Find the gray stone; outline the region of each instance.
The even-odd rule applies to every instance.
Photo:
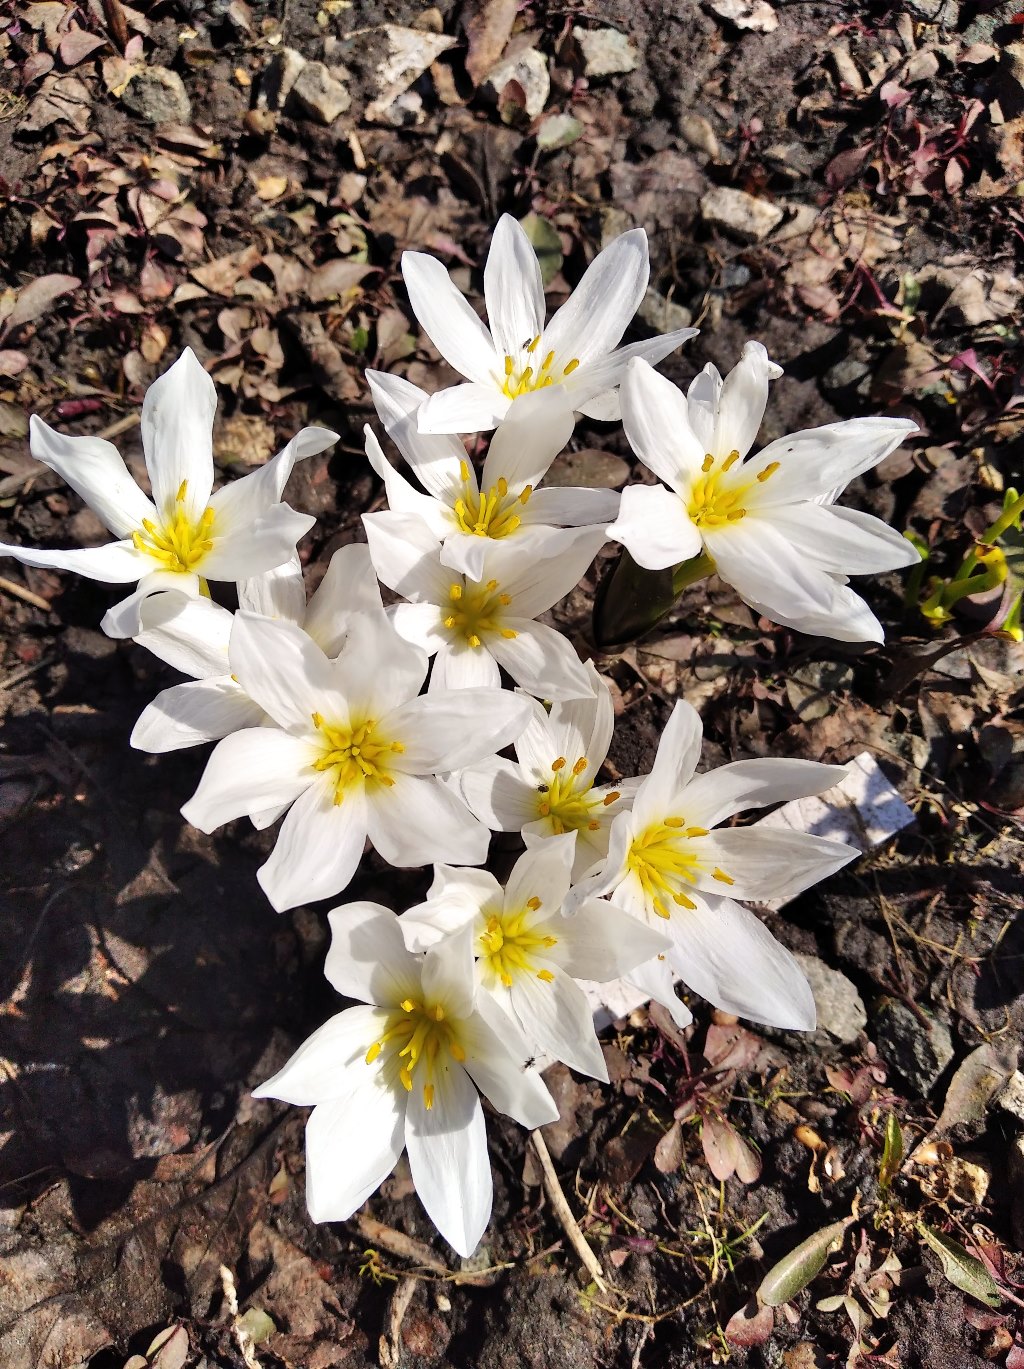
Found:
[[[291,89],[291,102],[295,104],[305,113],[323,125],[329,125],[350,107],[351,98],[345,85],[335,78],[324,64],[319,62],[307,62],[301,69]]]
[[[131,110],[145,120],[153,124],[188,122],[191,118],[191,106],[182,78],[176,73],[162,66],[150,66],[137,73],[132,79],[121,95],[122,102]]]
[[[487,82],[494,90],[499,98],[506,85],[513,80],[519,83],[524,93],[526,114],[535,119],[543,112],[550,94],[550,81],[546,57],[535,48],[528,48],[509,59],[498,63],[488,74]]]
[[[817,1015],[817,1028],[844,1044],[853,1044],[866,1026],[867,1016],[864,1005],[854,985],[846,976],[828,966],[818,957],[797,953],[794,957],[807,978],[813,994]]]
[[[994,1105],[1016,1117],[1019,1121],[1024,1122],[1024,1073],[1018,1070],[1011,1075],[1003,1088],[997,1095],[994,1101]]]
[[[692,325],[692,314],[690,310],[663,295],[652,287],[648,288],[638,310],[640,318],[652,328],[660,332],[669,332]]]
[[[704,116],[689,111],[679,118],[679,132],[691,147],[704,153],[713,160],[718,160],[720,153],[720,146],[712,125]]]
[[[582,51],[584,62],[584,75],[595,77],[629,73],[637,68],[640,56],[636,48],[625,35],[615,29],[607,28],[588,30],[577,26],[573,28],[573,36]]]
[[[262,80],[260,96],[260,103],[273,110],[280,110],[284,108],[299,76],[307,64],[307,59],[295,48],[285,47],[277,52],[268,66]]]
[[[851,390],[865,398],[869,392],[872,378],[872,369],[865,360],[850,356],[842,359],[827,370],[822,377],[822,387],[828,394],[847,390]]]
[[[940,1020],[930,1017],[927,1027],[910,1008],[898,1000],[883,998],[875,1007],[872,1017],[873,1035],[882,1058],[892,1065],[919,1096],[926,1098],[953,1057],[954,1047],[949,1030]]]
[[[764,239],[784,218],[784,210],[775,204],[730,187],[716,187],[702,198],[700,205],[703,218],[709,222],[727,229],[743,240],[756,242]]]

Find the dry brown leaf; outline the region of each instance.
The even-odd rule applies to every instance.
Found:
[[[519,6],[517,0],[485,0],[474,9],[465,25],[468,41],[468,50],[465,64],[467,73],[475,85],[479,85],[499,60],[509,39]]]
[[[4,303],[0,299],[0,336],[5,336],[25,324],[41,317],[55,300],[79,287],[82,283],[79,277],[60,274],[53,274],[39,277],[27,283],[16,295],[9,309],[4,310]]]

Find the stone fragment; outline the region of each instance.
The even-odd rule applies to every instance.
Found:
[[[843,1044],[853,1044],[866,1026],[867,1014],[864,1005],[854,985],[846,976],[830,967],[818,957],[797,953],[795,958],[808,980],[813,994],[817,1015],[817,1029],[827,1033]]]
[[[582,51],[584,62],[584,74],[589,77],[599,77],[617,74],[626,74],[636,69],[639,61],[638,51],[629,39],[619,31],[612,28],[590,29],[574,26],[572,35]]]
[[[1024,1123],[1024,1073],[1016,1070],[993,1101],[995,1106],[1011,1114],[1020,1121]]]
[[[710,0],[710,6],[714,13],[734,24],[738,29],[764,33],[771,33],[778,27],[779,19],[767,0]]]
[[[516,81],[523,89],[525,100],[525,109],[530,118],[536,118],[543,112],[550,94],[550,81],[546,57],[535,48],[527,48],[509,59],[503,60],[493,67],[487,77],[486,84],[492,87],[499,99],[503,91],[510,81]]]
[[[667,332],[691,326],[693,321],[691,311],[649,286],[638,310],[640,318],[652,328],[660,332]]]
[[[291,101],[310,117],[324,125],[329,125],[350,107],[351,99],[348,90],[342,82],[335,78],[324,64],[319,62],[306,62],[298,74],[291,88]]]
[[[387,42],[384,56],[375,61],[375,75],[378,85],[378,94],[365,108],[366,121],[388,123],[396,127],[408,121],[409,103],[395,112],[389,109],[439,57],[458,42],[457,38],[425,29],[409,28],[394,24],[386,24],[366,30],[364,42],[376,44],[381,33]],[[355,51],[357,63],[369,61],[370,48],[361,48],[360,41],[356,40]]]
[[[688,111],[679,118],[679,131],[687,143],[696,150],[704,152],[711,160],[718,160],[720,153],[720,146],[712,125],[704,116]]]
[[[872,1033],[883,1059],[887,1060],[919,1096],[926,1098],[953,1057],[954,1049],[949,1029],[938,1019],[931,1018],[926,1026],[911,1009],[898,1000],[883,998],[873,1012]]]
[[[702,216],[707,222],[725,228],[746,241],[757,242],[763,240],[781,221],[784,216],[783,209],[768,201],[757,198],[743,191],[728,187],[716,187],[703,197],[700,203]]]
[[[131,80],[121,96],[122,102],[133,112],[151,124],[176,123],[187,123],[191,118],[191,106],[182,78],[176,73],[162,66],[150,66],[139,71]]]
[[[259,102],[262,105],[273,110],[280,110],[284,108],[300,74],[307,63],[307,59],[297,49],[286,47],[278,51],[270,62],[262,79]]]

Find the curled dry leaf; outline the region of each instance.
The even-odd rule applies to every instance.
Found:
[[[762,1166],[760,1156],[739,1134],[731,1124],[723,1118],[710,1115],[703,1118],[701,1133],[702,1144],[708,1165],[714,1177],[722,1181],[735,1176],[746,1184],[752,1184],[760,1177]]]

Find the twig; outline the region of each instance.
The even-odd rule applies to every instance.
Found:
[[[379,1338],[379,1363],[383,1369],[398,1369],[402,1359],[401,1329],[405,1314],[416,1289],[416,1280],[410,1276],[401,1280],[394,1291],[389,1308],[387,1333]]]
[[[19,584],[4,577],[0,577],[0,591],[6,593],[46,612],[52,611],[52,605],[48,600]]]
[[[373,1244],[387,1250],[391,1254],[443,1276],[451,1277],[451,1272],[436,1256],[429,1246],[377,1221],[363,1213],[358,1213],[356,1220],[361,1235]]]
[[[232,1334],[247,1369],[260,1369],[250,1336],[241,1322],[235,1282],[231,1271],[226,1265],[221,1265],[219,1270],[226,1307],[232,1322]]]
[[[571,1244],[596,1285],[603,1292],[607,1292],[608,1288],[600,1262],[586,1240],[569,1206],[560,1186],[549,1151],[540,1131],[536,1130],[531,1133],[531,1139],[542,1168],[545,1192]]]

